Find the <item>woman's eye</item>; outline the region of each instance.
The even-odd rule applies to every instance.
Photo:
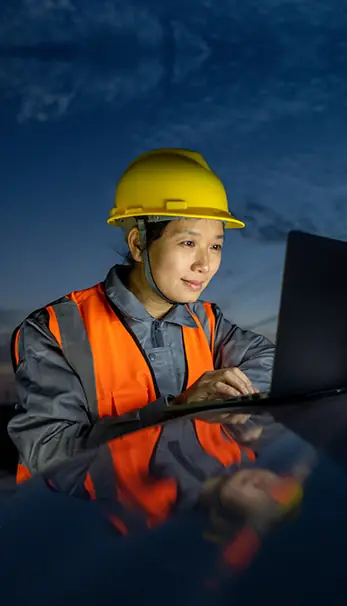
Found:
[[[193,241],[186,240],[181,243],[183,246],[190,247],[194,247],[195,245]],[[212,250],[219,251],[222,249],[222,245],[218,244],[212,245]]]

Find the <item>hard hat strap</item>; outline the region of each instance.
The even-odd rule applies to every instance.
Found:
[[[164,300],[171,305],[175,305],[182,304],[188,304],[184,302],[183,303],[171,300],[162,293],[155,282],[152,273],[150,264],[149,253],[147,245],[147,241],[146,220],[141,218],[137,219],[137,220],[137,226],[139,231],[140,237],[140,243],[142,252],[142,256],[144,264],[145,276],[148,283],[153,290]]]

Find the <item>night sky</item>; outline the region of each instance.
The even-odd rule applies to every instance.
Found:
[[[85,288],[102,279],[113,264],[122,261],[116,251],[125,252],[120,231],[105,224],[118,180],[128,163],[139,153],[160,146],[179,146],[200,150],[227,187],[231,210],[248,224],[245,230],[228,232],[222,268],[204,295],[221,305],[226,314],[243,326],[254,327],[274,337],[278,307],[286,232],[293,227],[343,238],[347,236],[346,176],[347,164],[347,80],[346,13],[340,0],[304,2],[278,0],[198,2],[190,13],[184,0],[164,3],[152,0],[134,3],[72,0],[21,0],[1,8],[0,24],[0,149],[1,193],[0,252],[1,309],[30,311],[74,289]]]

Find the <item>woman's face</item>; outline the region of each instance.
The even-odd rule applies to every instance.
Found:
[[[150,246],[149,253],[151,268],[154,279],[159,289],[168,298],[180,302],[195,302],[199,297],[219,268],[221,261],[221,253],[224,237],[224,230],[222,222],[214,220],[202,219],[180,219],[169,222],[161,237]]]

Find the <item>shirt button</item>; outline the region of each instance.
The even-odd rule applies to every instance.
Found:
[[[149,358],[152,362],[153,361],[156,359],[156,355],[151,353],[150,355],[149,353]]]

